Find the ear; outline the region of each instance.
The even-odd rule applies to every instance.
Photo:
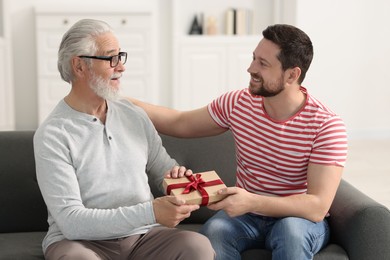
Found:
[[[72,60],[72,68],[76,76],[80,76],[84,71],[86,67],[86,65],[82,58],[77,57],[73,57]]]
[[[299,67],[295,67],[287,70],[286,73],[287,79],[286,79],[289,84],[293,84],[293,83],[297,82],[301,74],[301,69]]]

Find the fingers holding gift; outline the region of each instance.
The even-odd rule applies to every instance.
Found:
[[[184,200],[178,198],[173,196],[167,196],[158,198],[153,201],[153,208],[155,216],[156,222],[162,225],[169,227],[174,227],[180,223],[181,221],[190,216],[192,211],[199,209],[199,205],[187,205]]]
[[[223,210],[231,217],[239,216],[248,212],[251,212],[251,208],[253,205],[252,201],[253,195],[245,190],[241,188],[235,187],[228,187],[218,191],[218,195],[219,194],[229,195],[227,197],[220,201],[209,205],[208,208],[215,210]]]
[[[168,170],[165,174],[166,177],[169,178],[180,178],[185,176],[189,176],[193,174],[192,170],[185,168],[187,167],[181,166],[175,166],[170,170]]]

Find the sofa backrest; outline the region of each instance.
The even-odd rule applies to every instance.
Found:
[[[42,197],[36,180],[35,165],[33,149],[33,131],[4,131],[0,133],[0,233],[34,231],[43,231],[47,230],[47,210]]]
[[[47,210],[42,197],[38,186],[36,177],[33,144],[33,139],[34,131],[0,131],[0,233],[15,232],[40,231],[46,231],[48,227],[47,220]],[[177,138],[161,135],[163,144],[170,155],[177,160],[179,164],[191,169],[195,172],[200,172],[212,170],[216,171],[227,186],[233,186],[235,183],[235,173],[236,169],[234,141],[229,131],[228,133],[213,137],[186,139]],[[193,213],[185,222],[198,223],[202,223],[208,218],[215,213],[203,206],[201,209]],[[160,196],[163,194],[158,193],[156,187],[151,187],[155,196]]]

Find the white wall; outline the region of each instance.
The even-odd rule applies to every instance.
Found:
[[[291,21],[294,16],[296,25],[308,33],[314,43],[315,57],[311,68],[304,83],[311,93],[323,101],[344,118],[351,138],[390,138],[390,87],[387,79],[389,71],[390,49],[390,17],[386,11],[390,9],[390,1],[384,0],[371,1],[367,0],[294,0],[296,4],[296,13],[286,20]],[[43,2],[43,0],[2,0],[7,2],[9,10],[4,10],[10,18],[12,33],[14,82],[15,98],[16,130],[33,129],[37,127],[36,63],[33,9],[33,4]],[[160,27],[161,41],[160,74],[161,80],[160,103],[164,105],[170,105],[172,93],[170,87],[172,79],[170,70],[171,62],[170,0],[160,0]],[[72,4],[77,4],[77,0],[54,0]],[[97,4],[100,0],[88,0],[93,4]],[[290,9],[284,10],[281,14],[289,14]]]
[[[298,0],[296,20],[296,25],[308,33],[312,40],[315,52],[313,64],[304,83],[309,88],[310,92],[323,101],[344,118],[351,139],[364,138],[390,138],[390,84],[388,79],[390,71],[390,18],[389,14],[390,6],[390,1],[384,0],[371,1],[367,0],[328,0],[324,1],[312,0]]]
[[[11,38],[13,62],[13,75],[15,103],[15,128],[20,130],[29,129],[35,129],[37,125],[37,94],[36,96],[37,88],[35,53],[36,48],[34,30],[34,23],[32,3],[37,1],[19,0],[21,1],[8,1],[6,7],[10,9],[2,10],[7,13],[7,15],[10,20],[8,24],[11,26]]]
[[[3,27],[4,26],[3,21],[3,3],[4,2],[0,1],[0,37],[3,37],[4,36]]]

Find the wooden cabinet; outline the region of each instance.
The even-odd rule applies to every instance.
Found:
[[[70,8],[48,7],[38,7],[35,9],[36,21],[37,61],[38,87],[38,119],[40,123],[44,120],[61,98],[67,95],[70,90],[70,85],[62,80],[57,69],[57,54],[59,45],[63,35],[74,23],[81,19],[86,18],[98,19],[105,21],[112,26],[119,41],[122,50],[128,52],[128,58],[125,66],[126,70],[123,74],[121,81],[122,94],[125,96],[130,96],[153,103],[157,102],[157,88],[158,76],[155,59],[157,51],[156,28],[156,4],[154,0],[147,0],[140,3],[137,1],[128,1],[127,5],[118,7],[99,5],[100,6],[85,8],[79,7],[75,10]]]
[[[186,41],[182,41],[177,50],[176,57],[176,65],[173,71],[181,73],[174,73],[174,77],[173,106],[178,109],[184,110],[201,107],[207,105],[210,101],[226,91],[247,87],[249,82],[249,75],[247,70],[252,59],[252,53],[259,40],[259,36],[243,37],[245,38],[215,37],[210,39],[200,36]]]

